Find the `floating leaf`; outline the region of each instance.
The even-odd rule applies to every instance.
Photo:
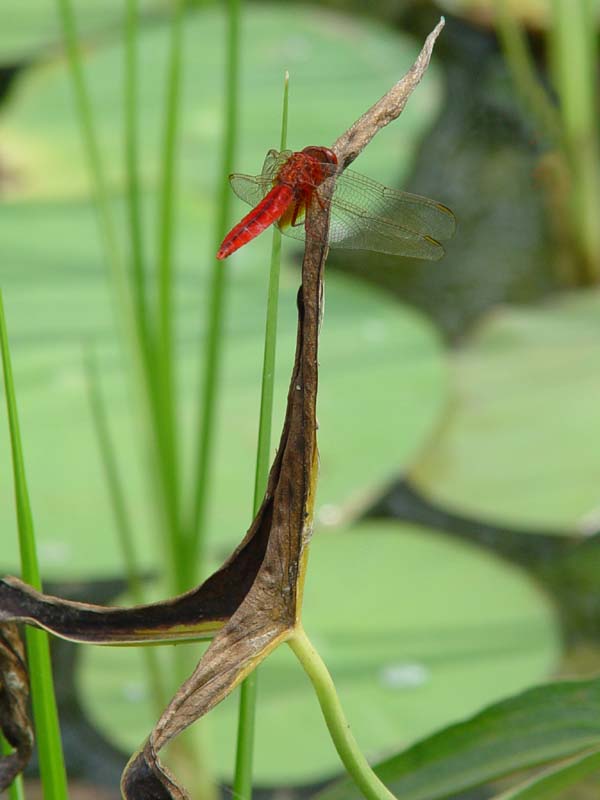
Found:
[[[19,0],[3,0],[0,16],[0,63],[13,64],[31,60],[49,50],[60,46],[62,38],[61,28],[55,0],[28,0],[26,5]],[[121,0],[74,0],[74,5],[77,15],[79,29],[84,36],[103,35],[116,32],[123,16],[123,5]],[[169,0],[140,0],[140,6],[143,12],[167,7]]]
[[[28,455],[28,475],[35,506],[39,554],[47,577],[77,576],[114,574],[121,563],[90,414],[80,342],[91,339],[98,345],[103,394],[110,409],[110,425],[127,483],[128,500],[135,526],[136,544],[145,568],[157,567],[155,524],[141,468],[140,447],[125,374],[116,349],[106,285],[96,253],[93,210],[79,203],[4,206],[0,221],[0,239],[6,243],[6,296],[20,409]],[[320,350],[319,422],[320,478],[315,516],[327,524],[363,504],[412,459],[433,432],[446,400],[446,358],[435,330],[422,315],[372,289],[335,273],[327,276],[327,307]],[[249,521],[252,498],[251,476],[254,467],[260,392],[258,365],[261,361],[265,286],[264,243],[257,239],[235,266],[228,297],[227,352],[217,421],[217,445],[208,523],[211,548],[222,561],[224,548],[233,548]],[[182,410],[180,429],[188,432],[196,419],[198,344],[202,337],[205,271],[196,254],[209,244],[197,235],[195,213],[187,207],[179,214],[181,273],[177,296]],[[295,344],[294,307],[298,274],[287,260],[281,279],[274,414],[274,428],[283,423],[287,381]],[[15,523],[10,486],[0,482],[0,527],[9,530]],[[15,541],[5,542],[0,569],[13,570],[18,562]],[[192,463],[193,453],[186,449],[184,464]],[[192,437],[186,436],[181,447],[189,449]],[[361,436],[355,435],[357,418],[361,420]],[[0,452],[0,466],[8,454]],[[33,225],[39,235],[28,235]]]
[[[280,80],[285,68],[294,76],[294,109],[290,127],[293,133],[292,147],[331,142],[339,132],[340,120],[349,120],[409,66],[419,48],[414,41],[370,20],[294,6],[253,5],[244,18],[243,72],[240,96],[252,100],[241,104],[239,126],[244,132],[238,154],[239,170],[248,171],[261,166],[267,149],[279,141],[279,112]],[[63,198],[90,194],[87,165],[74,115],[70,77],[65,62],[33,66],[22,76],[0,121],[0,164],[12,178],[3,188],[3,197]],[[222,71],[226,8],[220,4],[186,12],[184,35],[181,109],[180,180],[190,202],[208,218],[212,217],[206,203],[213,196],[223,100]],[[99,139],[112,187],[124,187],[122,133],[124,47],[118,39],[103,41],[85,51],[85,75],[94,109]],[[159,166],[162,97],[169,45],[169,26],[158,23],[139,31],[139,153],[141,177],[146,190],[155,187]],[[401,127],[381,133],[377,145],[359,159],[362,171],[387,183],[407,171],[421,135],[434,118],[441,101],[441,81],[433,65],[420,91],[414,95],[404,114]],[[29,5],[12,0],[29,19],[34,17]],[[327,98],[316,118],[313,112],[316,96]],[[346,87],[349,75],[353,77],[352,106],[348,102]],[[35,0],[53,6],[56,0]],[[92,5],[91,0],[80,0],[80,5]],[[93,0],[97,9],[103,0]],[[345,36],[338,35],[343,24]]]
[[[413,479],[437,502],[472,515],[514,524],[552,530],[575,527],[600,508],[600,489],[597,478],[600,468],[600,450],[594,445],[600,436],[599,374],[600,348],[598,321],[600,314],[600,291],[590,290],[566,295],[535,307],[510,308],[492,314],[464,347],[454,354],[454,380],[456,399],[445,425],[412,472]]]

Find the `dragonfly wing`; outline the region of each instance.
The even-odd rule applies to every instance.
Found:
[[[257,205],[269,191],[272,185],[271,181],[263,180],[262,176],[256,176],[234,173],[229,176],[230,184],[235,194],[242,200],[252,206]]]
[[[440,259],[444,254],[444,249],[438,241],[429,235],[415,232],[399,225],[394,221],[382,216],[368,216],[362,208],[354,207],[349,204],[336,203],[332,205],[329,240],[332,247],[350,249],[370,250],[389,254],[434,260]]]
[[[235,173],[229,176],[230,184],[235,194],[245,202],[252,206],[256,206],[264,197],[273,186],[273,182],[281,166],[291,156],[291,151],[278,152],[272,148],[266,155],[261,174],[257,176]]]
[[[280,168],[289,158],[292,154],[292,151],[288,150],[282,151],[280,152],[274,149],[270,149],[265,158],[261,172],[261,178],[266,179],[273,180],[276,176]]]
[[[428,198],[392,189],[351,170],[347,170],[337,178],[334,200],[342,205],[362,209],[362,215],[387,220],[389,225],[396,225],[405,231],[443,241],[454,236],[456,222],[453,212],[445,206]],[[405,236],[400,229],[398,235]]]

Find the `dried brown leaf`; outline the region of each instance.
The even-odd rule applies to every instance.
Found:
[[[29,683],[25,661],[24,648],[16,625],[11,623],[0,625],[0,728],[6,740],[13,749],[12,753],[0,757],[0,788],[8,787],[23,769],[30,757],[33,746],[33,733],[28,714]]]
[[[182,800],[188,796],[158,759],[158,753],[169,741],[222,700],[269,653],[292,634],[299,623],[308,544],[311,534],[318,461],[316,438],[316,403],[318,380],[318,339],[322,308],[322,278],[327,248],[319,243],[325,241],[329,222],[329,201],[335,182],[330,178],[319,193],[318,202],[311,203],[306,216],[306,242],[298,304],[298,335],[286,414],[278,452],[270,472],[265,498],[250,529],[230,559],[201,586],[170,601],[127,609],[107,608],[63,600],[37,592],[14,577],[0,581],[0,622],[26,621],[73,641],[113,644],[205,638],[214,634],[214,638],[195,671],[183,685],[164,712],[142,749],[132,757],[123,775],[122,790],[127,800]],[[343,170],[379,129],[399,115],[426,68],[434,42],[441,29],[442,22],[429,37],[418,60],[406,76],[333,145]],[[8,710],[18,716],[21,710],[14,705]],[[5,786],[0,772],[0,789]]]

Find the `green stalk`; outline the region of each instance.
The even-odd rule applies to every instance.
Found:
[[[394,796],[380,780],[373,771],[356,743],[344,714],[331,676],[321,658],[300,625],[288,641],[291,648],[300,661],[313,685],[332,739],[338,753],[346,769],[364,796],[368,800],[395,800]]]
[[[511,72],[515,87],[525,107],[531,109],[541,129],[555,144],[559,144],[562,137],[560,117],[538,77],[536,68],[523,29],[509,8],[507,0],[495,0],[497,31],[506,62]]]
[[[74,15],[71,0],[56,0],[64,37],[73,84],[75,103],[80,125],[82,138],[88,160],[100,230],[120,313],[117,317],[121,322],[126,340],[130,346],[130,351],[135,377],[134,385],[141,390],[139,394],[145,423],[147,427],[160,512],[168,529],[172,531],[177,530],[178,523],[170,484],[171,472],[166,467],[169,461],[165,423],[161,410],[152,357],[152,344],[149,333],[147,339],[139,326],[132,294],[131,275],[124,267],[117,241],[111,213],[107,185],[96,134],[90,101],[84,77]],[[168,554],[173,575],[179,571],[178,551],[169,547]]]
[[[125,24],[125,77],[124,81],[125,159],[127,178],[127,197],[129,232],[131,247],[131,279],[134,290],[135,311],[142,341],[149,345],[150,341],[145,279],[140,192],[138,145],[138,80],[137,57],[137,34],[139,19],[138,0],[127,0]]]
[[[574,3],[569,0],[553,0],[554,19],[551,27],[556,85],[560,99],[565,143],[572,176],[571,219],[584,264],[586,283],[596,283],[600,281],[600,184],[600,150],[598,146],[598,127],[597,116],[598,88],[596,72],[595,16],[591,0],[580,0]]]
[[[277,328],[281,248],[281,233],[277,228],[273,228],[273,236],[267,300],[267,305],[258,438],[253,507],[253,517],[257,513],[265,493],[270,465],[270,459]],[[242,800],[250,800],[252,793],[252,780],[257,689],[257,670],[254,670],[241,684],[238,723],[236,759],[233,788],[234,796]],[[287,141],[289,75],[286,71],[284,79],[284,88],[280,150],[285,150]]]
[[[208,499],[210,495],[210,480],[214,446],[216,405],[219,387],[223,348],[224,310],[227,268],[213,256],[213,263],[210,282],[207,332],[202,365],[202,392],[198,426],[198,439],[196,447],[196,463],[193,477],[192,492],[193,499],[187,536],[186,554],[188,567],[188,584],[193,586],[202,570]],[[239,79],[240,21],[241,0],[228,0],[228,24],[226,36],[226,98],[225,119],[219,186],[218,210],[215,230],[214,253],[227,231],[230,215],[232,194],[228,184],[228,175],[232,171],[237,134]]]
[[[184,544],[181,538],[181,524],[179,506],[179,469],[177,449],[176,388],[173,360],[173,291],[174,281],[173,256],[176,186],[176,167],[181,81],[183,20],[186,0],[176,0],[172,13],[163,134],[162,172],[160,184],[158,216],[158,276],[157,344],[159,385],[158,389],[160,434],[162,438],[162,451],[161,468],[168,504],[170,536],[173,564],[173,589],[177,592],[191,587],[184,582],[186,578]]]
[[[122,488],[124,484],[120,478],[115,450],[109,428],[107,412],[101,390],[97,364],[90,352],[85,363],[88,381],[88,389],[91,409],[102,462],[118,534],[118,538],[131,596],[136,604],[141,605],[147,602],[143,588],[125,496]],[[146,672],[147,680],[156,711],[160,714],[166,705],[168,698],[164,687],[156,651],[151,647],[140,648]]]
[[[24,786],[22,776],[18,775],[13,781],[8,790],[8,794],[9,800],[25,800]],[[0,734],[0,753],[6,755],[11,753],[12,749],[1,733]]]
[[[118,298],[123,308],[125,324],[131,324],[130,290],[124,269],[109,206],[108,191],[95,130],[91,106],[85,82],[79,49],[76,26],[71,0],[56,0],[64,37],[73,85],[76,107],[94,189],[96,209],[101,233],[116,289]]]
[[[45,798],[49,800],[65,800],[68,796],[67,783],[53,682],[48,637],[45,631],[27,626],[25,630],[29,673],[40,770]],[[33,522],[26,477],[6,325],[2,296],[0,291],[0,338],[7,409],[9,422],[22,575],[24,581],[41,591],[42,587],[36,549]]]

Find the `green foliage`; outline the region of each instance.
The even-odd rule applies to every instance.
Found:
[[[44,631],[27,628],[25,633],[33,710],[37,740],[41,776],[49,796],[56,800],[67,800],[68,794],[61,739],[54,689],[48,637]],[[0,292],[0,344],[12,458],[14,489],[22,578],[38,589],[42,589],[37,555],[32,513],[30,502],[17,407],[2,295]]]
[[[589,775],[600,771],[600,752],[594,751],[582,756],[562,762],[557,766],[543,772],[524,784],[498,796],[497,800],[548,800],[559,797],[558,793],[578,782]]]
[[[558,682],[535,688],[490,707],[468,720],[453,726],[380,763],[375,770],[401,800],[439,800],[520,770],[586,752],[600,743],[600,681]],[[342,781],[318,795],[319,800],[351,800],[359,795],[349,781]]]

